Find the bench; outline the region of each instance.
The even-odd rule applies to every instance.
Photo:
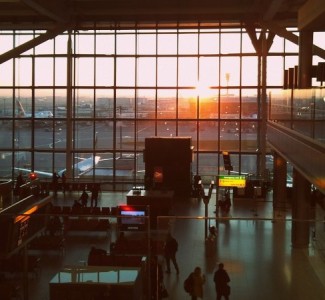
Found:
[[[80,218],[69,218],[64,221],[64,227],[66,232],[69,231],[108,231],[110,227],[110,223],[108,219],[99,219],[82,217]]]
[[[15,254],[8,258],[0,260],[0,268],[1,272],[8,273],[21,273],[25,271],[24,268],[24,259],[23,255],[17,254]],[[37,278],[40,272],[40,257],[33,255],[28,255],[27,258],[27,272],[35,275]]]
[[[52,251],[59,251],[63,255],[65,251],[65,241],[64,237],[60,236],[41,235],[33,239],[29,244],[29,249],[32,250],[40,250],[45,251],[43,250]]]

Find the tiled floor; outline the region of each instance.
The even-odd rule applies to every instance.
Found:
[[[173,208],[174,217],[170,219],[170,229],[179,242],[179,249],[177,256],[180,267],[179,276],[173,269],[171,274],[164,274],[164,281],[169,293],[169,299],[191,299],[183,290],[183,282],[186,276],[197,266],[201,266],[207,279],[204,289],[204,299],[216,299],[213,281],[213,273],[218,262],[223,262],[231,280],[231,295],[230,299],[241,300],[261,299],[266,300],[280,299],[309,300],[320,300],[325,299],[325,262],[323,258],[319,257],[311,242],[309,249],[292,249],[291,244],[291,223],[289,219],[283,218],[282,220],[272,221],[273,214],[271,201],[261,200],[254,202],[243,199],[234,201],[228,218],[216,220],[214,212],[215,208],[215,194],[213,194],[206,212],[203,202],[192,199],[176,201]],[[115,240],[115,234],[113,230],[109,235],[102,233],[91,234],[83,232],[68,234],[66,241],[66,252],[64,256],[60,256],[56,251],[41,254],[42,272],[38,278],[30,278],[28,282],[29,300],[48,300],[48,283],[57,271],[64,265],[83,264],[87,257],[91,244],[108,250],[110,242]],[[99,205],[104,206],[114,206],[126,202],[125,193],[101,193]],[[214,248],[205,248],[205,221],[209,225],[215,225],[218,229],[218,236]],[[64,200],[60,194],[57,204],[72,205],[72,196],[67,196]],[[207,222],[202,218],[207,211],[209,218]],[[165,220],[161,220],[158,224],[166,224]],[[158,230],[166,228],[158,226]]]

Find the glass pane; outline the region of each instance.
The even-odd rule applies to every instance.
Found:
[[[256,174],[257,174],[257,156],[255,155],[241,155],[241,173]]]
[[[209,180],[208,177],[208,176],[212,176],[210,177],[217,176],[219,167],[218,166],[218,155],[216,154],[212,154],[208,153],[204,154],[205,153],[200,153],[199,156],[199,167],[198,174],[203,175],[204,175],[203,182],[204,183]]]
[[[247,121],[242,121],[241,124],[241,143],[242,151],[256,151],[258,147],[257,144],[257,128],[258,124],[257,122]]]
[[[138,49],[137,50],[137,54],[141,55],[148,54],[155,54],[156,52],[156,35],[154,34],[138,34],[137,37],[138,38],[137,45]]]
[[[201,34],[199,38],[200,42],[199,49],[200,54],[218,54],[219,52],[219,39],[220,35],[217,33],[207,33],[205,34]]]
[[[220,110],[221,118],[224,119],[232,119],[239,118],[240,114],[240,99],[238,95],[239,90],[236,93],[229,95],[222,96],[220,102]]]
[[[0,64],[0,78],[1,86],[12,86],[13,84],[13,60],[10,60]],[[2,95],[1,89],[0,92]]]
[[[97,89],[96,92],[96,101],[95,105],[96,109],[96,116],[100,118],[111,118],[113,117],[114,103],[113,99],[114,95],[113,94],[113,90],[107,89]]]
[[[22,172],[26,175],[27,172],[28,174],[31,166],[31,153],[28,151],[18,151],[20,150],[12,152],[14,157],[14,164],[15,168],[14,173],[18,173],[19,169],[22,168],[28,170],[24,172]],[[11,161],[12,157],[10,157],[10,164],[11,166]],[[7,176],[9,173],[8,171]],[[8,161],[5,162],[8,163]],[[11,170],[10,171],[11,173]]]
[[[12,93],[14,92],[10,89],[0,89],[0,118],[3,119],[7,119],[11,117],[11,119],[14,115],[17,116],[17,113],[14,114],[13,105],[13,98]],[[1,64],[0,66],[0,75],[1,73]],[[4,122],[3,124],[6,122],[2,121]]]
[[[158,90],[157,99],[157,118],[164,119],[175,119],[176,117],[176,90]]]
[[[218,127],[215,122],[211,121],[201,121],[199,124],[199,150],[202,151],[217,151],[218,149]]]
[[[198,62],[197,58],[180,57],[178,61],[179,65],[178,66],[179,70],[178,71],[178,84],[181,86],[196,86],[198,82]]]
[[[95,124],[96,135],[95,139],[96,145],[95,144],[96,149],[112,149],[113,145],[113,133],[114,125],[112,121],[97,121]]]
[[[221,37],[221,53],[225,54],[230,53],[239,53],[240,51],[240,34],[232,34],[228,33],[230,34],[223,34]]]
[[[53,53],[54,47],[54,43],[53,39],[49,39],[51,40],[48,40],[35,47],[35,54],[37,55],[42,54],[46,54]]]
[[[137,143],[137,150],[143,150],[144,148],[145,138],[155,136],[155,122],[153,121],[137,121],[137,137],[136,135]]]
[[[255,86],[257,86],[258,80],[258,62],[257,57],[243,57],[242,60],[242,85]]]
[[[176,54],[177,52],[177,35],[175,34],[158,34],[158,49],[157,53],[160,55],[165,54]]]
[[[17,34],[15,37],[15,41],[14,43],[15,47],[19,46],[37,37],[31,34],[30,34],[20,33],[22,34]],[[33,54],[34,48],[31,48],[23,53],[23,55],[29,55]]]
[[[137,82],[138,86],[155,86],[156,84],[156,58],[143,58],[139,57],[137,61]]]
[[[54,125],[52,121],[35,120],[34,123],[34,148],[37,149],[45,149],[49,150],[50,149],[55,148],[55,144],[53,142],[53,134],[54,130],[53,125]]]
[[[120,150],[133,150],[135,141],[134,135],[135,125],[134,121],[119,121],[116,125],[116,131],[117,129],[116,136],[116,141],[117,149]]]
[[[137,118],[141,119],[145,119],[154,118],[155,116],[155,106],[156,90],[144,90],[138,89],[137,92],[136,107],[137,105]]]
[[[285,58],[284,63],[285,61],[284,69],[286,69],[293,68],[298,65],[298,56],[285,56]]]
[[[61,34],[63,35],[56,36],[55,39],[55,53],[58,54],[66,54],[67,52],[67,47],[68,35],[66,34]]]
[[[76,149],[92,149],[94,149],[93,148],[95,141],[95,136],[93,128],[93,125],[91,121],[77,121],[75,127],[74,136],[75,134],[74,145]]]
[[[58,149],[66,149],[67,147],[67,140],[66,136],[67,136],[66,132],[67,128],[66,126],[66,122],[62,121],[55,121],[54,124],[54,139],[53,146],[51,147]],[[49,129],[44,129],[47,130]],[[49,132],[51,132],[50,130]]]
[[[78,33],[76,37],[76,52],[79,54],[93,54],[94,52],[94,36],[91,34],[80,34]]]
[[[115,52],[115,38],[113,34],[97,34],[96,37],[96,53],[99,54],[114,54]]]
[[[174,121],[169,120],[167,121],[158,121],[157,124],[157,136],[166,137],[171,137],[176,136],[176,122]]]
[[[0,134],[0,144],[2,149],[9,149],[13,147],[19,147],[18,140],[13,140],[12,121],[2,121],[1,119]],[[3,154],[3,155],[0,160],[12,155],[9,153],[7,154]],[[14,142],[14,146],[13,144]]]
[[[113,86],[114,84],[114,62],[113,58],[96,58],[96,85],[99,86]]]
[[[67,59],[65,58],[55,58],[55,85],[58,86],[66,86],[67,84]]]
[[[116,39],[116,54],[129,54],[133,55],[136,53],[135,50],[135,35],[133,34],[117,34]]]
[[[31,58],[20,58],[16,60],[15,69],[15,78],[16,86],[31,86],[32,84],[32,73],[33,75],[32,68],[32,62]]]
[[[248,34],[244,33],[242,35],[242,52],[245,53],[256,53],[256,51],[252,43],[251,39]]]
[[[288,52],[293,52],[298,53],[299,51],[299,46],[296,44],[286,39],[284,40],[285,44],[285,51]],[[296,35],[299,35],[299,33],[297,32],[293,33]]]
[[[182,89],[178,91],[178,97],[179,113],[178,117],[181,118],[196,118],[197,114],[197,97],[193,97],[193,90],[188,90]]]
[[[198,34],[180,34],[179,37],[179,50],[178,48],[179,54],[197,54],[198,52]]]
[[[283,63],[283,58],[281,57],[276,57],[268,56],[267,59],[267,85],[279,85],[283,86],[283,69],[284,68]],[[282,74],[282,75],[278,75],[281,74]]]
[[[284,39],[276,35],[274,36],[276,37],[274,37],[272,45],[269,51],[269,53],[279,52],[283,52],[284,46]]]
[[[197,122],[193,121],[180,121],[178,124],[178,134],[179,136],[190,137],[192,138],[192,142],[196,143],[197,137]]]
[[[176,86],[177,65],[177,61],[176,58],[171,58],[161,57],[159,58],[158,59],[158,68],[157,72],[158,76],[158,86]]]
[[[12,49],[13,47],[13,36],[9,34],[8,35],[2,34],[0,34],[0,54],[4,53]]]
[[[199,61],[199,79],[200,85],[207,87],[216,86],[220,85],[219,84],[219,59],[216,57],[201,57]]]
[[[120,89],[116,91],[116,115],[117,119],[134,119],[135,117],[135,101],[134,94],[135,96],[135,91],[131,89]]]
[[[39,177],[42,178],[46,178],[50,179],[52,177],[53,171],[53,166],[52,168],[53,160],[53,153],[35,152],[34,155],[34,171],[37,172]],[[63,169],[63,166],[61,169],[61,162],[64,163],[64,159],[62,156],[62,159],[57,161],[58,165],[55,169],[58,173],[59,170]],[[42,171],[42,174],[38,173]]]
[[[220,147],[222,151],[238,151],[239,149],[239,125],[238,121],[222,121],[221,124],[220,146]]]
[[[200,96],[200,102],[199,100],[200,107],[199,109],[200,113],[199,118],[210,118],[208,119],[214,118],[214,119],[219,117],[219,113],[218,115],[219,110],[219,106],[218,95],[214,95],[209,98],[202,98]],[[214,91],[212,92],[216,92],[218,91]]]
[[[92,118],[94,115],[94,111],[93,106],[94,108],[93,101],[93,90],[91,89],[76,89],[75,93],[76,93],[75,105],[74,112],[74,117],[79,118]],[[85,121],[88,122],[88,120]]]
[[[76,72],[77,76],[75,80],[76,80],[76,85],[85,86],[94,85],[94,59],[92,58],[79,58],[75,61],[76,63]]]
[[[116,61],[116,85],[119,86],[134,86],[135,84],[135,58],[117,58]]]
[[[221,58],[220,67],[220,73],[221,79],[220,77],[221,82],[220,83],[222,86],[226,86],[239,85],[240,81],[240,58],[238,57],[223,57]]]
[[[247,119],[256,119],[258,116],[258,100],[256,94],[257,91],[254,89],[247,89],[242,92],[241,105],[241,114],[242,118]]]

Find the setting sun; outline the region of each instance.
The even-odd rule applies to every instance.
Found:
[[[198,83],[195,88],[195,95],[199,97],[201,100],[207,98],[212,97],[215,92],[215,91],[211,89],[212,88],[203,82],[198,82]]]

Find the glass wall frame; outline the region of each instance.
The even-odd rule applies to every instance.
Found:
[[[200,173],[204,179],[224,172],[221,151],[229,151],[236,159],[236,172],[259,173],[252,165],[252,157],[260,155],[258,144],[261,120],[259,110],[258,57],[244,28],[184,29],[180,28],[169,29],[99,30],[78,31],[72,32],[72,108],[71,123],[67,118],[68,36],[67,32],[24,53],[20,56],[0,65],[1,74],[7,72],[8,78],[1,75],[0,92],[0,121],[9,129],[0,144],[0,153],[13,152],[8,161],[3,162],[3,176],[15,176],[19,165],[16,153],[25,152],[28,159],[24,166],[33,170],[42,169],[42,163],[38,161],[38,150],[48,154],[46,167],[51,173],[63,167],[61,155],[65,153],[67,145],[67,129],[72,131],[70,154],[75,165],[83,158],[99,156],[101,160],[82,176],[92,180],[106,180],[116,183],[123,181],[131,185],[143,182],[144,172],[143,151],[145,138],[153,136],[191,136],[194,148],[193,173]],[[288,56],[285,52],[286,41],[278,36],[274,44],[280,46],[269,51],[268,78],[272,90],[282,89],[282,81],[277,79],[281,77],[287,60],[298,57],[295,47],[290,46]],[[39,31],[0,32],[0,39],[8,42],[13,47],[38,35]],[[22,121],[17,100],[24,104],[27,114]],[[52,111],[53,117],[36,117],[42,111]],[[272,69],[272,59],[280,59],[280,65],[276,70]],[[8,144],[4,139],[15,136],[15,142]],[[229,47],[225,44],[230,39],[236,47]],[[22,128],[26,131],[23,142],[20,137]],[[80,176],[74,172],[72,180],[78,180]],[[4,52],[7,48],[0,49]]]

